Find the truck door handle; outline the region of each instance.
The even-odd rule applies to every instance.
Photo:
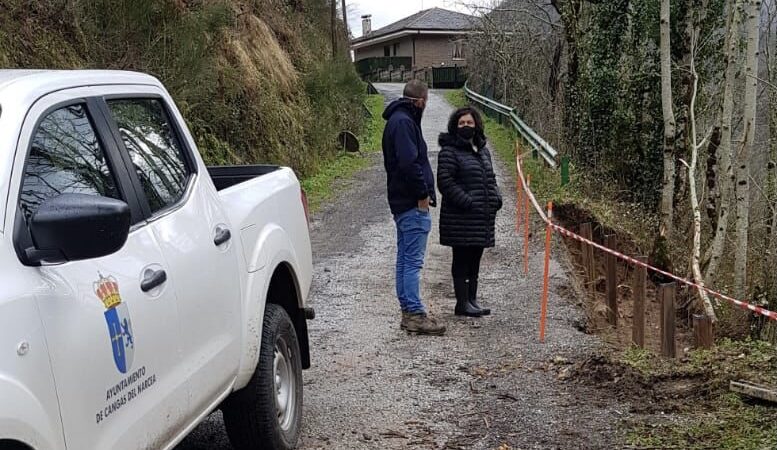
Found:
[[[214,243],[216,246],[220,246],[225,243],[231,239],[231,231],[227,228],[222,228],[220,227],[216,229],[216,233],[214,239]]]
[[[141,283],[141,289],[143,292],[147,292],[161,285],[166,282],[167,278],[166,272],[163,270],[157,270],[150,273],[145,277]]]

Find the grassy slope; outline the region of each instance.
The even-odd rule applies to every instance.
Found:
[[[331,58],[329,4],[326,0],[299,0],[292,2],[271,2],[264,0],[215,0],[192,2],[161,0],[0,0],[0,68],[97,68],[135,70],[158,76],[171,93],[187,122],[207,164],[277,163],[290,166],[303,177],[312,174],[337,154],[336,135],[343,130],[360,131],[365,90],[344,50],[345,29],[339,29],[339,51],[336,58]]]
[[[369,165],[370,161],[369,153],[380,151],[384,122],[382,118],[383,106],[383,95],[369,95],[364,103],[372,115],[365,122],[363,130],[359,138],[362,153],[358,154],[343,153],[321,166],[319,171],[314,175],[303,179],[302,186],[306,190],[312,211],[317,210],[323,203],[334,195],[334,188],[338,180],[348,177]]]
[[[713,352],[692,351],[686,360],[673,362],[662,359],[649,352],[629,349],[612,357],[616,364],[623,363],[638,373],[649,385],[667,378],[702,378],[708,391],[687,400],[674,414],[680,420],[670,421],[664,420],[658,421],[652,416],[646,416],[624,425],[628,427],[628,443],[638,448],[718,449],[722,450],[777,449],[777,412],[774,407],[747,404],[738,396],[728,392],[728,381],[742,379],[777,384],[777,353],[774,347],[764,342],[721,340]],[[594,199],[584,195],[590,188],[589,181],[573,174],[569,185],[561,187],[559,172],[546,169],[541,161],[526,157],[523,161],[525,170],[531,177],[533,191],[540,202],[551,200],[557,203],[571,203],[590,211],[604,224],[618,231],[637,236],[638,244],[649,248],[649,230],[654,224],[638,224],[640,218],[648,215],[633,205],[608,203],[606,192]],[[505,161],[514,161],[516,134],[511,127],[502,126],[494,119],[484,117],[487,136],[496,153]],[[467,102],[461,90],[446,92],[446,99],[455,106],[464,106]]]

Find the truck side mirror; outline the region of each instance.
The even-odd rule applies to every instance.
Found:
[[[32,216],[29,223],[29,229],[35,247],[26,249],[27,263],[36,265],[43,261],[50,262],[76,261],[110,255],[121,249],[128,237],[131,218],[129,205],[122,201],[100,196],[80,194],[62,194],[43,202]]]

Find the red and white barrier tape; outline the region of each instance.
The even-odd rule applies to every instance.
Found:
[[[741,301],[698,284],[694,282],[657,268],[624,254],[618,252],[596,243],[581,236],[552,222],[540,206],[530,189],[527,187],[519,158],[517,158],[516,163],[518,175],[520,179],[521,186],[537,212],[545,223],[564,236],[587,244],[636,266],[639,266],[668,277],[678,282],[696,289],[700,289],[715,297],[729,302],[743,309],[746,309],[771,319],[777,321],[777,312],[771,311],[764,308]]]

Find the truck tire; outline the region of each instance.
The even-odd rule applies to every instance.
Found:
[[[264,317],[259,361],[255,371],[248,385],[242,389],[233,393],[223,404],[222,408],[227,434],[234,448],[238,450],[287,450],[295,448],[301,431],[303,393],[301,359],[298,341],[294,327],[287,313],[281,306],[267,303]]]

